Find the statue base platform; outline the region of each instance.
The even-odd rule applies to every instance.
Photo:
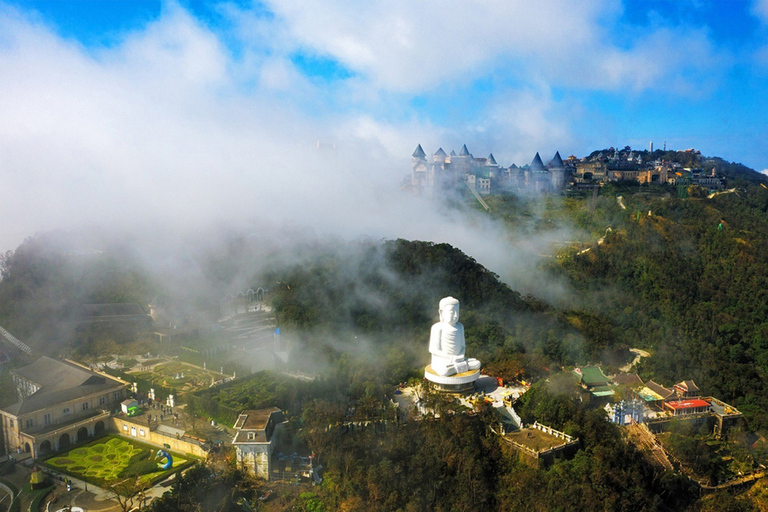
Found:
[[[447,392],[458,393],[470,392],[474,390],[475,382],[480,378],[480,369],[474,370],[448,376],[442,376],[438,374],[432,369],[431,365],[426,365],[424,376],[427,380],[433,383],[438,390]]]

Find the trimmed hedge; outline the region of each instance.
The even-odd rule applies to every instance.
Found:
[[[131,437],[110,433],[108,435],[80,446],[74,446],[68,449],[70,450],[89,447],[95,444],[106,442],[105,437],[120,439],[140,448],[141,453],[132,457],[132,463],[136,464],[144,457],[148,456],[160,448],[137,440]],[[50,456],[44,461],[38,461],[38,465],[42,466],[49,470],[85,481],[99,487],[105,487],[109,483],[96,478],[86,477],[82,472],[70,472],[64,467],[57,466],[48,462],[51,459],[61,456],[62,452],[57,454]],[[187,459],[184,463],[165,471],[161,472],[147,481],[152,485],[167,478],[172,474],[176,472],[182,471],[194,464],[200,458],[195,456],[191,460],[187,454]],[[180,459],[185,458],[176,452],[170,452]]]
[[[40,508],[40,505],[45,498],[55,489],[55,485],[48,486],[49,487],[35,491],[29,491],[35,493],[35,495],[29,506],[29,512],[38,512]]]

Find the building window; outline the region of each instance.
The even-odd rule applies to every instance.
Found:
[[[143,436],[141,437],[145,436],[144,429],[140,429],[139,432],[140,436]]]
[[[99,405],[105,405],[106,403],[106,397],[102,396],[103,397],[99,397]]]
[[[34,425],[34,421],[31,417],[30,419],[26,419],[26,420],[25,424],[26,428],[30,428]]]
[[[12,430],[14,427],[14,421],[15,420],[11,419],[9,421],[9,426]]]
[[[136,427],[132,426],[131,429],[131,435],[135,437],[136,435]]]
[[[248,435],[248,440],[250,441],[255,440],[255,433],[251,432],[249,432]]]
[[[123,429],[124,431],[128,431],[128,426],[127,424],[123,424]]]
[[[89,408],[89,404],[88,402],[84,402],[82,405],[82,410],[87,410]]]
[[[50,413],[46,413],[44,416],[44,426],[49,426],[51,423],[52,418],[51,417]]]
[[[62,413],[63,415],[67,415],[71,412],[69,407],[67,407],[63,409]]]
[[[121,392],[119,391],[115,392],[114,391],[113,398],[116,401],[120,399],[121,397]]]

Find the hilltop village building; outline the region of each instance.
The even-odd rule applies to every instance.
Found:
[[[0,409],[3,452],[8,453],[30,453],[33,458],[41,457],[104,432],[107,428],[111,411],[118,409],[125,396],[127,383],[104,374],[100,374],[67,360],[61,361],[44,356],[27,366],[11,371],[16,390],[18,402]]]
[[[479,196],[508,192],[541,194],[558,192],[566,188],[577,190],[594,188],[608,182],[633,182],[641,184],[695,185],[710,190],[719,190],[725,188],[725,181],[713,171],[706,173],[700,168],[685,168],[678,163],[659,159],[651,160],[646,153],[635,153],[628,147],[621,150],[614,148],[581,159],[571,156],[564,161],[558,151],[546,165],[537,152],[530,164],[520,167],[512,164],[508,167],[500,166],[492,153],[485,158],[474,157],[464,144],[458,155],[454,150],[448,154],[440,147],[430,158],[419,143],[413,153],[411,174],[405,186],[415,195],[429,196],[466,187]],[[684,151],[698,156],[699,152],[693,149]],[[644,162],[643,155],[649,160]]]
[[[584,158],[575,163],[575,173],[573,177],[573,185],[577,187],[587,184],[598,184],[609,182],[629,181],[644,184],[696,185],[709,190],[719,190],[725,188],[725,180],[717,176],[714,169],[707,174],[700,168],[685,168],[681,164],[658,159],[645,162],[641,154],[633,152],[629,147],[622,150],[611,148],[606,152],[601,152],[590,157]],[[699,156],[699,152],[691,149],[685,151]]]
[[[474,192],[484,196],[505,191],[514,192],[528,192],[541,193],[558,191],[563,188],[572,170],[571,165],[564,163],[558,151],[546,166],[537,152],[530,165],[519,167],[513,164],[508,167],[499,166],[492,153],[486,158],[478,158],[473,156],[464,144],[458,155],[453,151],[448,155],[441,147],[433,154],[430,161],[419,143],[412,155],[412,168],[410,180],[410,188],[415,195],[431,195],[441,192],[467,187]]]

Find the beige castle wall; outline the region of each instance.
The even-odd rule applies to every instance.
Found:
[[[200,445],[183,440],[166,436],[153,431],[145,424],[132,421],[128,418],[116,416],[109,418],[107,428],[121,435],[134,438],[140,441],[162,448],[164,444],[168,444],[171,451],[183,454],[191,454],[202,458],[206,458],[208,454]]]

